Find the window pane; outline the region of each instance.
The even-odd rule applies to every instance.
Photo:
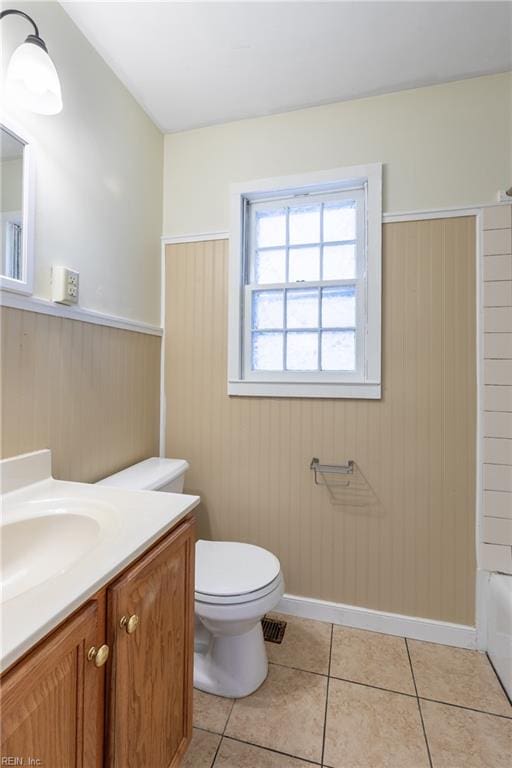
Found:
[[[255,255],[255,281],[258,283],[273,283],[284,282],[286,279],[286,249],[273,249],[266,251],[257,251]]]
[[[319,314],[318,307],[319,296],[317,290],[313,289],[291,289],[286,292],[287,296],[287,311],[286,322],[288,328],[301,328],[318,327]]]
[[[355,286],[343,286],[345,287],[324,288],[322,291],[322,327],[328,327],[342,328],[355,326]]]
[[[283,370],[283,334],[280,332],[254,332],[252,335],[252,370],[273,370],[275,371]]]
[[[318,370],[318,332],[289,332],[286,336],[287,340],[286,357],[286,366],[288,370],[307,371]]]
[[[270,291],[257,291],[253,293],[252,322],[252,327],[256,329],[275,328],[283,328],[283,292],[279,290],[272,290]]]
[[[286,213],[284,208],[279,210],[265,211],[257,212],[256,216],[257,222],[257,248],[285,245],[286,241]]]
[[[351,240],[356,238],[356,206],[355,201],[344,201],[341,203],[329,203],[324,206],[324,214],[323,227],[324,225],[323,238],[324,241],[330,241]]]
[[[322,333],[322,345],[321,349],[322,361],[322,370],[355,370],[355,331],[344,331],[340,332],[330,331],[326,331]]]
[[[352,279],[356,277],[356,250],[355,245],[335,245],[333,246],[324,246],[323,253],[323,280]]]
[[[289,253],[289,275],[288,280],[291,282],[303,280],[308,281],[318,280],[320,276],[320,248],[302,248],[290,248]]]
[[[289,219],[289,238],[290,244],[297,244],[318,243],[320,240],[320,206],[305,206],[307,207],[290,208]]]

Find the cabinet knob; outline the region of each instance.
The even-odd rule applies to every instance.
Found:
[[[137,628],[139,622],[139,618],[137,614],[134,614],[130,616],[123,616],[120,621],[120,627],[126,630],[127,634],[133,634]]]
[[[89,650],[87,655],[87,659],[92,662],[93,660],[96,667],[101,667],[105,664],[108,659],[109,655],[109,649],[108,645],[104,644],[97,648],[93,645]]]

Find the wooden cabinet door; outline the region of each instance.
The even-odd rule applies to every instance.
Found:
[[[0,687],[2,720],[1,727],[1,765],[39,765],[48,768],[98,768],[102,764],[104,667],[98,668],[87,657],[88,649],[102,644],[104,627],[104,617],[97,603],[91,602],[45,640],[41,642],[31,654],[3,676]]]
[[[192,716],[194,603],[194,560],[195,536],[193,520],[187,520],[130,568],[107,590],[107,631],[112,651],[111,679],[108,686],[107,765],[111,768],[168,768],[178,766],[191,738]],[[131,635],[120,624],[122,617],[128,618],[136,614],[139,620],[135,630]]]

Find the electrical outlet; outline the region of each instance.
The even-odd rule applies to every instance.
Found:
[[[79,272],[62,266],[54,266],[52,269],[52,300],[55,302],[69,305],[78,303],[79,295]]]

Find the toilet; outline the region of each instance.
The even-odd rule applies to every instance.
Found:
[[[278,559],[264,548],[245,543],[200,540],[196,542],[194,686],[203,691],[230,698],[241,698],[255,691],[267,678],[268,664],[261,623],[263,616],[276,607],[284,592],[284,580]],[[103,485],[134,490],[150,490],[175,493],[183,492],[184,478],[189,465],[185,460],[154,457],[138,463],[100,481]]]

